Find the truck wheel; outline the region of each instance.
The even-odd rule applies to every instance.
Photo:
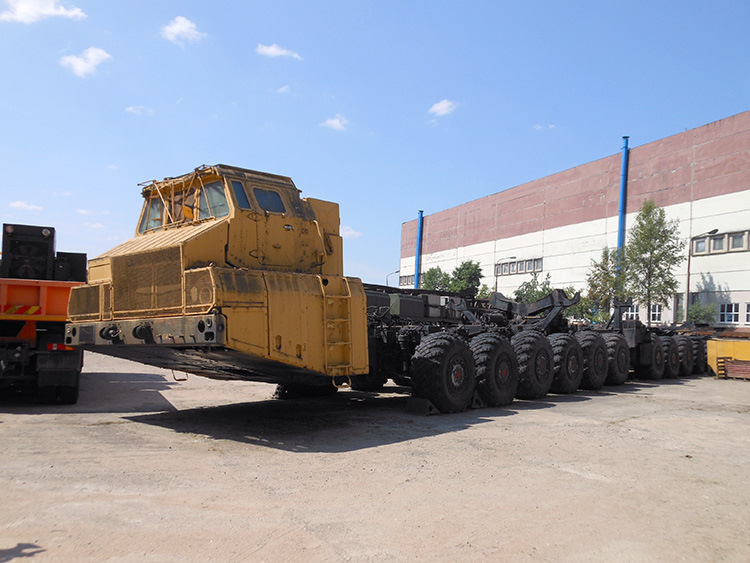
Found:
[[[627,341],[623,335],[619,333],[610,333],[603,336],[607,348],[608,360],[608,374],[606,380],[607,385],[621,385],[626,381],[629,375],[630,365],[630,350],[628,346]]]
[[[548,337],[550,343],[553,351],[553,357],[554,375],[550,391],[554,393],[566,394],[575,392],[580,385],[583,377],[583,352],[579,343],[572,335],[561,333],[559,334],[553,334]]]
[[[61,404],[72,405],[77,403],[79,397],[80,381],[80,371],[77,371],[75,377],[75,383],[71,386],[62,386],[58,387],[58,391],[59,399]]]
[[[471,341],[470,347],[474,360],[477,381],[476,388],[479,395],[486,405],[493,407],[509,405],[515,396],[518,386],[519,369],[515,353],[508,339],[503,336],[492,333],[484,333],[474,337]]]
[[[377,391],[383,388],[388,378],[378,374],[369,373],[367,374],[351,376],[351,387],[353,390],[370,392]]]
[[[604,340],[600,334],[592,331],[584,331],[576,334],[576,337],[583,351],[583,359],[584,365],[582,382],[580,388],[590,390],[598,390],[603,386],[607,378],[608,372],[608,351]]]
[[[441,413],[464,411],[470,406],[476,385],[474,363],[469,347],[457,337],[446,333],[435,333],[424,338],[416,348],[411,360],[412,396],[429,399]]]
[[[695,364],[695,360],[692,342],[689,336],[683,335],[676,336],[678,346],[678,350],[680,361],[680,367],[679,374],[684,377],[691,375],[693,372]]]
[[[511,343],[518,359],[519,373],[519,381],[516,396],[521,399],[540,399],[548,393],[554,377],[553,358],[553,353],[550,343],[544,335],[535,331],[525,331],[512,336]]]
[[[638,374],[641,379],[658,380],[663,378],[665,361],[664,351],[660,337],[652,334],[650,345],[650,356],[648,365],[638,365]]]
[[[696,335],[689,335],[693,345],[694,359],[694,368],[693,373],[698,374],[702,374],[707,372],[707,345],[706,341],[702,336]]]
[[[669,379],[679,377],[680,361],[678,348],[676,339],[669,336],[661,336],[660,338],[664,354],[664,377]]]

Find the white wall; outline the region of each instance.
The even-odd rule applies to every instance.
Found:
[[[549,273],[553,287],[573,286],[584,291],[592,260],[600,260],[603,247],[615,248],[617,243],[618,216],[581,223],[424,255],[422,259],[422,272],[437,266],[449,273],[466,259],[480,262],[484,276],[483,283],[494,289],[497,281],[497,290],[510,297],[523,281],[530,279],[531,273],[494,277],[494,264],[513,256],[518,260],[543,258],[542,280]],[[750,300],[750,231],[750,190],[664,207],[668,218],[680,220],[680,234],[686,242],[690,238],[716,228],[720,233],[745,232],[745,250],[692,256],[690,262],[690,284],[692,293],[707,287],[710,291],[701,296],[701,300],[716,303],[727,302],[740,303],[740,326],[750,326],[746,318],[746,309]],[[685,250],[686,258],[675,272],[681,294],[687,290],[687,244]],[[400,276],[414,275],[414,258],[401,259]],[[626,229],[633,226],[637,212],[626,216]],[[662,317],[665,322],[673,321],[672,311],[666,308]],[[645,310],[641,312],[641,319],[646,319]]]

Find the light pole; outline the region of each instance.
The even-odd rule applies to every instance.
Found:
[[[703,237],[714,235],[718,232],[717,228],[694,236],[689,239],[687,270],[686,288],[685,309],[685,322],[687,322],[688,318],[690,302],[690,274],[691,256],[693,252],[693,241]]]
[[[388,274],[387,273],[386,280],[386,286],[389,286],[389,281],[388,281],[390,276],[396,274],[400,273],[400,269],[399,269],[395,271]]]
[[[512,260],[516,259],[516,256],[511,256],[503,258],[502,258],[497,261],[496,262],[494,266],[495,283],[494,288],[494,292],[496,293],[497,292],[498,280],[498,268],[497,268],[500,263],[507,260]]]

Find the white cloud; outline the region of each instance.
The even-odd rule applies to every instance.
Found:
[[[347,225],[341,225],[340,230],[341,237],[345,239],[355,238],[359,238],[363,234],[355,230],[351,227]]]
[[[126,112],[138,115],[142,114],[153,115],[154,113],[153,109],[147,108],[141,105],[136,106],[129,106],[125,108]]]
[[[296,52],[283,48],[276,44],[266,45],[258,44],[255,50],[256,53],[264,56],[273,57],[290,57],[298,60],[302,60],[302,57]]]
[[[10,207],[17,209],[20,209],[30,211],[41,211],[43,208],[39,206],[30,204],[28,202],[19,200],[20,201],[15,201],[10,203]]]
[[[343,116],[338,113],[335,117],[326,119],[324,122],[320,123],[321,126],[329,128],[340,131],[343,131],[348,123],[350,122]]]
[[[276,92],[281,94],[286,93],[288,93],[290,90],[290,86],[288,85],[284,85],[276,90]]]
[[[0,13],[0,21],[6,21],[23,23],[28,24],[52,17],[61,17],[73,19],[83,19],[88,16],[78,7],[66,8],[61,6],[59,0],[5,0],[10,9]]]
[[[181,40],[192,41],[199,41],[208,35],[198,31],[195,23],[188,19],[182,16],[178,16],[162,28],[161,35],[168,40],[176,44],[181,45]]]
[[[102,223],[88,223],[85,225],[89,228],[97,230],[102,229],[105,227]]]
[[[94,212],[93,210],[85,209],[77,209],[76,212],[81,215],[85,215],[86,216],[94,214]]]
[[[459,105],[455,102],[451,101],[447,99],[444,99],[439,102],[433,104],[429,111],[429,113],[434,115],[438,117],[447,115],[453,112]]]
[[[96,47],[90,47],[83,52],[80,57],[71,55],[65,56],[60,59],[60,64],[64,67],[70,68],[76,76],[83,77],[94,72],[99,65],[113,57],[104,50]]]
[[[557,129],[557,126],[553,124],[548,124],[550,125],[545,126],[541,124],[535,124],[533,127],[534,130],[540,131],[545,129],[552,130]]]

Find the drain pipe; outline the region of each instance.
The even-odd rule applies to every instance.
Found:
[[[415,266],[414,285],[414,289],[418,289],[420,282],[421,257],[422,249],[423,218],[423,210],[419,210],[418,217],[417,236],[416,247]]]
[[[625,240],[625,223],[627,200],[627,185],[628,165],[629,155],[628,142],[629,136],[623,136],[621,176],[619,204],[619,215],[618,238],[617,246],[618,250],[618,254],[623,251]]]

